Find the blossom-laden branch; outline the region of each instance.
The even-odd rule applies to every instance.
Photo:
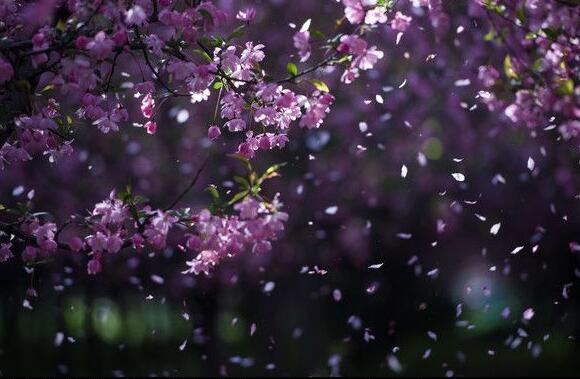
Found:
[[[38,147],[54,161],[73,150],[68,138],[57,136],[72,133],[72,126],[86,119],[104,133],[115,132],[131,118],[123,100],[127,95],[127,88],[111,88],[118,62],[130,56],[148,69],[142,81],[129,86],[142,101],[142,116],[146,119],[141,123],[149,134],[156,134],[155,105],[168,97],[188,97],[195,103],[208,100],[212,89],[225,91],[221,101],[223,129],[245,135],[236,152],[252,159],[259,149],[283,148],[289,139],[287,133],[292,122],[298,120],[301,127],[315,128],[321,125],[334,99],[327,85],[318,79],[312,81],[313,89],[300,94],[283,87],[285,83],[298,83],[301,78],[327,66],[340,64],[347,67],[342,79],[349,84],[359,75],[359,70],[369,70],[384,54],[375,47],[368,47],[363,34],[385,21],[392,8],[372,1],[363,3],[345,1],[345,10],[352,25],[357,26],[353,34],[341,33],[328,39],[323,48],[331,53],[309,68],[289,71],[290,77],[278,80],[273,79],[262,70],[261,63],[266,57],[264,45],[251,42],[241,44],[237,42],[255,15],[253,10],[241,11],[236,18],[244,23],[223,39],[214,33],[226,25],[227,15],[210,1],[200,1],[189,5],[185,2],[167,0],[119,3],[110,1],[67,3],[68,18],[30,33],[30,40],[18,40],[10,31],[19,27],[19,18],[10,19],[5,37],[0,47],[0,85],[8,89],[19,81],[37,78],[27,86],[34,90],[28,97],[34,100],[30,111],[13,109],[8,117],[15,126],[2,135],[3,142],[0,146],[0,168],[15,161],[31,160]],[[311,56],[308,28],[304,27],[293,39],[303,63]],[[65,97],[79,108],[71,113],[62,114],[60,103]],[[221,128],[210,127],[210,138],[215,139],[221,132]],[[171,31],[162,35],[155,32],[160,26]],[[15,16],[25,11],[14,5]],[[35,142],[34,148],[28,143],[32,134]]]
[[[198,252],[197,257],[190,261],[188,272],[206,272],[220,260],[249,248],[257,252],[268,251],[287,218],[277,197],[271,200],[261,193],[262,182],[278,175],[276,164],[259,176],[250,163],[257,151],[284,147],[288,141],[288,132],[293,121],[306,128],[320,128],[334,100],[329,88],[322,80],[308,77],[329,66],[341,65],[345,68],[342,81],[350,84],[362,71],[371,69],[384,54],[375,47],[370,47],[364,38],[366,33],[384,23],[393,8],[380,1],[344,1],[346,16],[353,29],[327,38],[321,49],[320,61],[300,71],[294,62],[287,65],[288,77],[276,80],[260,67],[266,57],[264,44],[239,41],[255,16],[253,8],[240,11],[235,17],[243,23],[225,38],[216,33],[227,25],[227,15],[210,1],[185,2],[168,0],[131,2],[80,1],[58,4],[67,16],[40,28],[22,28],[26,15],[34,14],[35,4],[9,4],[3,27],[0,48],[0,98],[19,92],[26,106],[12,107],[2,118],[3,128],[0,135],[0,169],[14,162],[31,160],[39,150],[54,162],[71,153],[74,126],[86,120],[104,133],[117,132],[132,116],[125,101],[130,93],[141,101],[141,122],[132,122],[154,135],[157,130],[156,115],[160,104],[170,97],[188,97],[193,104],[208,100],[212,90],[220,92],[213,124],[208,128],[208,137],[215,141],[225,130],[243,135],[235,156],[243,161],[249,172],[247,179],[236,177],[241,190],[227,201],[222,200],[217,186],[207,187],[214,201],[207,209],[194,214],[189,208],[175,209],[197,182],[206,161],[183,192],[164,209],[153,208],[145,198],[134,195],[130,189],[119,193],[113,191],[108,199],[96,205],[88,216],[72,216],[59,229],[55,223],[25,207],[12,212],[12,222],[0,224],[2,246],[0,260],[4,261],[13,256],[14,249],[19,249],[26,264],[32,267],[59,250],[89,256],[88,273],[101,272],[103,256],[127,248],[139,251],[146,246],[158,250],[166,247],[168,231],[175,227],[186,232],[185,249]],[[114,70],[126,59],[135,60],[142,80],[121,86],[115,85],[118,75]],[[302,64],[312,56],[308,21],[293,38]],[[71,113],[63,111],[63,101],[75,107]],[[285,88],[284,84],[295,85],[298,92]],[[157,35],[160,26],[169,32]],[[19,83],[27,82],[23,93]],[[310,86],[300,85],[305,78]],[[67,242],[59,240],[69,234]]]
[[[189,208],[174,208],[198,181],[207,161],[201,165],[188,186],[164,209],[152,208],[147,198],[133,194],[130,187],[120,193],[112,192],[107,199],[95,205],[93,210],[86,216],[75,216],[58,228],[54,222],[49,221],[41,214],[32,212],[30,205],[23,206],[15,221],[8,223],[0,221],[0,237],[7,241],[0,244],[0,263],[13,259],[15,248],[22,252],[21,256],[25,265],[32,268],[51,259],[58,251],[87,257],[87,272],[93,275],[102,271],[106,255],[113,255],[124,249],[130,248],[138,252],[146,248],[158,251],[167,247],[169,231],[174,230],[182,242],[178,247],[182,250],[196,253],[195,257],[188,261],[185,273],[207,273],[222,259],[240,253],[247,249],[255,253],[262,253],[271,250],[271,242],[283,231],[288,215],[280,210],[282,206],[277,196],[272,200],[266,200],[260,193],[263,182],[278,176],[279,165],[272,166],[259,176],[246,159],[238,156],[248,169],[248,178],[237,177],[241,188],[229,201],[223,201],[216,186],[207,187],[213,198],[211,206],[196,213]],[[59,238],[65,227],[73,224],[76,230],[63,241]]]
[[[578,34],[578,17],[580,6],[558,1],[538,2],[483,0],[477,2],[485,12],[490,28],[485,40],[505,48],[505,55],[501,57],[502,66],[492,64],[479,67],[479,78],[486,90],[480,92],[480,97],[491,111],[501,110],[512,123],[530,128],[557,128],[565,139],[580,136],[580,96],[578,54],[580,50]]]
[[[174,209],[197,182],[200,171],[177,199],[165,208],[156,208],[130,191],[114,192],[87,216],[72,217],[60,227],[26,207],[0,225],[0,260],[8,260],[19,247],[26,265],[34,265],[59,249],[82,253],[90,258],[87,270],[93,275],[102,269],[103,256],[129,247],[137,251],[147,247],[164,249],[170,228],[185,231],[185,249],[198,253],[185,272],[206,272],[223,258],[248,249],[259,252],[269,250],[287,218],[277,197],[270,201],[261,192],[261,182],[277,175],[278,165],[258,176],[250,164],[260,151],[285,148],[293,125],[311,130],[322,126],[335,99],[324,79],[329,67],[341,68],[340,82],[350,85],[385,56],[382,50],[368,43],[367,36],[377,30],[394,30],[398,41],[414,19],[399,10],[419,8],[427,13],[436,34],[450,26],[442,0],[342,0],[344,15],[329,35],[311,31],[310,19],[291,37],[299,62],[286,62],[287,77],[275,78],[265,71],[266,45],[244,39],[245,30],[252,24],[256,13],[252,8],[236,13],[237,27],[230,26],[227,14],[210,1],[154,0],[127,1],[81,0],[62,2],[17,2],[6,0],[0,8],[0,101],[9,105],[0,109],[0,171],[16,162],[32,160],[36,155],[46,155],[52,163],[72,153],[75,125],[89,123],[104,134],[116,132],[130,123],[153,135],[158,131],[156,116],[162,103],[170,98],[187,97],[193,105],[207,101],[217,92],[216,112],[206,134],[213,142],[226,132],[236,139],[235,156],[244,162],[250,175],[237,179],[241,190],[226,202],[215,185],[207,188],[214,201],[203,210],[194,213],[188,208]],[[485,90],[479,95],[491,110],[502,109],[509,120],[532,127],[554,122],[566,138],[580,134],[579,109],[577,8],[564,1],[522,1],[479,0],[474,4],[482,8],[492,30],[484,39],[499,44],[507,52],[499,68],[493,63],[479,68],[479,78]],[[59,240],[69,226],[84,230],[65,243]],[[134,72],[115,72],[124,61],[135,61]],[[128,104],[131,97],[140,100],[140,112],[133,112]],[[38,26],[30,17],[53,21]],[[313,39],[321,43],[315,50]]]

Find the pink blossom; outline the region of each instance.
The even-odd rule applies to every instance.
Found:
[[[220,257],[217,251],[213,250],[204,250],[198,254],[194,260],[186,262],[190,268],[183,273],[192,273],[197,275],[203,272],[208,276],[210,269],[214,267],[219,261]]]
[[[111,235],[110,235],[107,240],[107,251],[111,253],[117,253],[121,248],[123,244],[123,240],[120,237],[118,233],[115,234]]]
[[[144,126],[148,134],[155,134],[157,130],[157,125],[155,121],[148,121]]]
[[[27,263],[31,263],[34,262],[38,253],[38,249],[36,247],[28,245],[29,246],[26,246],[22,253],[22,258],[23,262]]]
[[[216,125],[211,125],[208,130],[208,138],[213,141],[217,139],[221,134],[221,132],[220,128]]]
[[[74,252],[78,252],[81,251],[84,245],[84,243],[81,238],[75,236],[71,238],[70,237],[68,244],[69,248]]]
[[[239,95],[232,91],[224,95],[221,101],[221,117],[228,119],[239,118],[243,112],[245,103],[243,98]]]
[[[492,87],[499,78],[500,76],[499,72],[493,67],[491,66],[480,66],[478,72],[478,77],[482,82],[485,87]]]
[[[212,31],[222,26],[226,22],[227,18],[227,14],[222,10],[217,7],[212,3],[208,1],[203,1],[198,8],[199,10],[203,10],[209,13],[212,16],[208,18],[204,17],[203,20],[203,29],[206,31]]]
[[[405,32],[410,25],[411,20],[412,22],[412,17],[404,15],[404,14],[400,12],[396,12],[395,17],[391,24],[392,29],[397,31],[404,32]]]
[[[11,250],[12,244],[10,243],[1,243],[0,246],[0,262],[5,262],[13,257],[12,251]]]
[[[300,121],[300,126],[308,128],[319,128],[327,114],[330,110],[330,105],[334,102],[334,98],[330,93],[322,94],[316,90],[305,104],[306,111],[304,115]]]
[[[345,7],[344,11],[347,19],[351,24],[360,24],[363,20],[365,16],[365,11],[361,2],[361,0],[342,0]]]
[[[152,217],[150,222],[147,226],[143,234],[149,244],[154,248],[158,250],[165,248],[167,235],[171,227],[178,221],[177,217],[170,215],[169,213],[163,212],[159,210],[156,215]]]
[[[198,36],[198,32],[197,28],[193,27],[185,27],[183,30],[182,36],[185,41],[191,44],[195,44],[197,42]]]
[[[84,50],[87,49],[87,46],[90,41],[90,38],[86,36],[82,35],[78,37],[77,37],[75,41],[75,47],[80,50]]]
[[[259,44],[255,45],[251,42],[247,42],[244,49],[241,54],[240,58],[241,62],[245,64],[247,68],[251,68],[254,65],[260,62],[265,58],[265,54],[263,50],[265,46],[263,44]]]
[[[89,275],[95,275],[101,272],[102,270],[102,265],[100,261],[100,259],[94,258],[88,262],[87,267],[87,271]]]
[[[114,42],[110,39],[109,39],[104,31],[100,31],[95,35],[94,39],[87,44],[87,48],[96,59],[102,60],[108,57],[113,52]]]
[[[132,26],[132,25],[141,26],[144,24],[147,19],[147,16],[145,12],[141,6],[137,5],[135,5],[126,12],[125,16],[125,20],[126,24]]]
[[[155,101],[151,93],[152,92],[150,92],[146,94],[142,100],[141,105],[141,111],[144,117],[149,118],[153,117],[155,105]]]
[[[128,41],[127,32],[125,28],[120,28],[113,34],[112,38],[113,42],[118,46],[122,46],[121,47],[126,45]]]
[[[46,253],[53,252],[57,249],[57,244],[54,240],[55,234],[57,229],[56,224],[52,223],[45,223],[40,225],[36,221],[31,227],[31,231],[32,235],[36,238],[36,242],[41,251]]]
[[[246,123],[244,120],[240,119],[234,119],[225,123],[224,127],[228,128],[230,132],[235,132],[244,130],[246,127]]]
[[[88,245],[89,245],[93,252],[102,252],[108,249],[107,248],[108,239],[106,235],[100,232],[98,232],[94,235],[90,235],[86,237],[86,241]]]
[[[33,49],[36,53],[32,57],[32,63],[33,67],[37,68],[43,63],[48,62],[48,55],[42,51],[46,50],[49,46],[49,42],[47,37],[42,33],[37,33],[33,36],[32,41]]]
[[[296,33],[293,37],[294,46],[298,51],[300,57],[301,62],[304,62],[308,60],[311,54],[311,46],[309,42],[310,37],[310,33],[307,29],[306,31],[300,31]]]
[[[379,23],[381,24],[387,22],[388,18],[386,14],[387,10],[385,7],[381,6],[372,9],[368,11],[367,12],[365,16],[365,24],[372,25]]]
[[[151,34],[145,37],[145,43],[150,50],[154,53],[158,55],[162,55],[162,50],[165,45],[165,43],[160,39],[158,35],[154,34]]]
[[[256,16],[256,12],[255,8],[251,7],[241,10],[237,13],[236,18],[237,19],[241,21],[249,23],[254,20]]]
[[[240,212],[240,219],[254,219],[258,217],[258,212],[259,202],[255,200],[255,199],[251,197],[247,197],[244,201],[235,205],[234,209]]]

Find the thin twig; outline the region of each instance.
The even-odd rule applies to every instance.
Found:
[[[164,211],[167,211],[173,209],[187,194],[193,187],[195,185],[208,162],[209,161],[209,157],[208,157],[204,159],[204,160],[195,175],[191,182],[189,184],[179,195],[171,204],[164,209]]]

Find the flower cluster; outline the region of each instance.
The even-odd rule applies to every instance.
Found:
[[[578,35],[577,8],[554,1],[520,1],[514,2],[492,1],[483,4],[492,22],[487,38],[505,49],[501,59],[502,69],[491,65],[480,67],[478,76],[485,90],[480,93],[480,97],[487,105],[490,110],[502,110],[507,118],[515,124],[533,128],[555,126],[565,138],[580,136],[580,88],[578,82],[580,75],[578,61],[579,42]]]
[[[312,117],[311,104],[318,101],[320,90],[329,91],[327,85],[318,81],[314,84],[315,90],[298,93],[282,84],[298,84],[302,76],[324,66],[348,64],[342,82],[351,83],[359,74],[359,70],[370,70],[384,54],[374,46],[370,48],[363,37],[366,32],[359,27],[339,39],[329,38],[330,47],[320,63],[302,72],[292,70],[289,78],[274,81],[260,66],[266,57],[264,44],[249,41],[244,44],[234,43],[234,39],[255,17],[256,11],[251,8],[239,12],[235,18],[245,23],[231,38],[223,39],[210,35],[226,25],[227,15],[210,1],[195,2],[192,6],[178,5],[171,1],[156,1],[144,0],[136,3],[105,1],[93,5],[79,0],[63,4],[71,14],[64,26],[47,24],[24,32],[15,33],[25,15],[50,9],[46,4],[13,5],[15,16],[6,23],[6,48],[0,52],[0,84],[13,89],[17,81],[28,81],[35,92],[32,109],[12,108],[8,128],[0,132],[0,169],[12,162],[30,160],[37,152],[49,155],[53,161],[71,152],[74,126],[86,120],[104,133],[116,132],[133,117],[127,104],[130,94],[141,99],[142,122],[133,122],[133,126],[143,126],[147,133],[156,134],[156,108],[165,98],[187,96],[194,103],[208,100],[214,88],[221,96],[223,127],[232,132],[242,132],[244,136],[236,151],[252,159],[258,149],[283,148],[287,142],[289,124],[307,114],[310,121],[299,122],[304,127],[320,126],[323,116]],[[376,1],[344,0],[345,14],[353,25],[364,24],[368,27],[386,22],[390,9]],[[308,20],[294,37],[294,45],[299,49],[300,62],[305,62],[313,55],[309,30],[312,20]],[[137,63],[142,82],[129,81],[118,84],[120,74],[115,70],[119,63],[128,60]],[[215,140],[222,133],[215,119],[208,133],[210,139]],[[403,30],[409,19],[399,13],[395,16],[398,29]],[[72,113],[60,114],[61,105],[74,109]],[[23,59],[26,64],[15,68],[11,62]],[[43,120],[23,126],[22,119]]]
[[[264,253],[271,250],[271,241],[276,238],[283,230],[288,217],[286,213],[279,211],[281,205],[276,198],[272,204],[266,204],[248,196],[243,202],[236,205],[235,209],[240,213],[236,215],[223,217],[213,215],[207,210],[203,210],[195,217],[195,222],[197,234],[189,235],[186,245],[188,249],[197,253],[195,258],[187,262],[189,268],[183,273],[192,273],[196,274],[203,273],[208,274],[210,269],[219,263],[221,259],[239,254],[248,248],[254,253]]]
[[[170,230],[177,229],[188,250],[196,253],[197,257],[187,263],[190,268],[184,273],[209,274],[209,269],[223,258],[234,256],[248,249],[255,253],[262,253],[271,250],[271,242],[283,231],[288,215],[280,210],[282,205],[277,196],[270,203],[249,195],[233,206],[236,215],[216,215],[205,209],[193,214],[187,209],[172,211],[153,209],[150,205],[144,204],[136,205],[133,200],[123,199],[113,191],[107,199],[95,205],[93,210],[86,216],[77,216],[59,229],[54,222],[43,222],[37,215],[29,214],[16,222],[17,229],[4,229],[3,233],[14,234],[22,247],[22,260],[26,265],[33,266],[60,251],[72,253],[80,253],[87,258],[87,271],[91,276],[103,271],[103,262],[107,255],[117,253],[128,246],[136,251],[143,251],[146,247],[156,252],[166,248]],[[5,262],[13,257],[13,243],[0,243],[0,262]],[[77,225],[77,231],[68,234],[65,242],[57,241],[64,228],[73,223]],[[181,228],[174,228],[179,224]]]

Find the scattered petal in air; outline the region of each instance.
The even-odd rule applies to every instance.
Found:
[[[490,229],[490,234],[495,235],[497,235],[501,227],[501,223],[495,223]]]
[[[400,42],[403,35],[403,32],[399,32],[396,37],[396,44],[397,46]]]
[[[57,347],[61,346],[64,340],[65,335],[61,332],[57,332],[54,339],[54,346]]]
[[[535,167],[535,162],[533,158],[531,157],[529,157],[527,161],[527,167],[529,171],[533,171]]]
[[[471,84],[471,80],[469,79],[463,79],[455,81],[455,86],[459,87],[463,87],[467,86]]]
[[[515,248],[511,251],[510,255],[515,255],[522,251],[524,248],[524,246],[519,246]]]
[[[269,281],[264,285],[263,290],[264,293],[268,293],[272,292],[275,288],[275,283],[271,281]]]
[[[325,213],[328,215],[334,215],[336,214],[338,210],[338,206],[330,206],[325,209]]]
[[[359,130],[363,133],[367,132],[368,128],[368,124],[365,122],[360,122],[359,125]]]
[[[406,177],[408,173],[408,169],[406,165],[402,165],[401,170],[401,176],[402,178],[406,178]]]
[[[454,179],[459,182],[464,182],[465,180],[466,179],[464,174],[460,173],[453,173],[451,174]]]
[[[378,269],[382,267],[384,263],[377,263],[379,264],[374,264],[368,267],[370,269]]]
[[[535,313],[533,309],[531,308],[529,308],[524,311],[522,316],[524,320],[528,321],[532,319],[534,317]]]
[[[387,363],[389,367],[393,372],[398,373],[402,372],[403,370],[403,368],[398,359],[395,355],[389,355],[387,358]]]

